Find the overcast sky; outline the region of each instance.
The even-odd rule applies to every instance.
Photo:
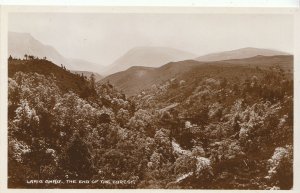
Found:
[[[193,53],[200,56],[209,53],[236,49],[246,47],[268,48],[293,53],[293,22],[292,15],[278,15],[264,14],[258,15],[250,14],[246,15],[236,14],[159,14],[137,14],[121,13],[117,14],[95,13],[10,13],[8,24],[9,31],[30,33],[34,37],[43,43],[54,47],[64,56],[70,58],[78,58],[87,60],[104,65],[109,65],[133,47],[142,46],[150,46],[169,47],[178,49]]]

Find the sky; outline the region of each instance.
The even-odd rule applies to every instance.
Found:
[[[168,47],[190,52],[199,56],[211,53],[236,49],[247,47],[252,47],[272,49],[293,53],[293,16],[285,14],[192,14],[185,13],[177,14],[128,13],[10,13],[8,20],[8,31],[29,33],[35,38],[44,44],[52,46],[64,56],[68,58],[78,58],[104,65],[109,65],[132,48],[143,46]]]

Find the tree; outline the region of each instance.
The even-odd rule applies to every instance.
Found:
[[[28,55],[27,54],[24,55],[25,59],[26,61],[28,57]]]
[[[26,152],[23,157],[24,157],[24,163],[30,166],[30,168],[34,170],[37,175],[38,179],[44,179],[52,175],[56,172],[45,169],[51,167],[56,169],[53,170],[56,170],[57,158],[56,151],[52,149],[47,147],[49,145],[44,141],[46,140],[42,139],[35,138],[32,143],[31,146],[30,151]]]
[[[152,134],[155,132],[155,128],[153,127],[154,122],[153,115],[149,112],[145,110],[141,109],[139,109],[139,110],[135,112],[133,117],[129,120],[129,125],[130,129],[137,130],[137,131],[146,132],[150,134]]]
[[[77,133],[75,133],[65,152],[65,156],[61,163],[61,167],[65,168],[66,169],[74,175],[73,177],[78,177],[78,179],[88,179],[93,175],[94,171],[91,154],[87,145],[82,139],[82,137]]]
[[[89,79],[90,83],[91,89],[95,89],[95,75],[92,73],[90,76],[90,81]]]
[[[39,118],[36,113],[36,110],[33,108],[31,108],[26,100],[22,100],[20,105],[16,110],[16,115],[13,121],[13,123],[15,126],[13,131],[15,135],[19,135],[23,137],[21,138],[28,143],[31,143],[34,138],[37,137],[37,133],[38,133],[37,129],[39,124]]]
[[[279,186],[281,190],[282,189],[291,189],[293,185],[293,150],[291,145],[287,145],[286,147],[277,147],[274,152],[272,156],[268,161],[268,174],[265,178],[269,180],[270,180],[271,186]]]
[[[128,121],[130,119],[130,115],[128,111],[129,110],[126,110],[122,108],[118,111],[118,112],[116,116],[117,121],[119,122],[121,126],[125,126],[125,125]]]

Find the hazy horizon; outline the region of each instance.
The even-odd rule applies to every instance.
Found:
[[[199,56],[216,52],[232,50],[246,47],[250,47],[270,49],[293,53],[293,22],[292,15],[234,14],[139,14],[124,13],[120,14],[106,13],[10,13],[8,21],[8,30],[13,32],[28,33],[44,44],[52,46],[65,57],[83,59],[99,64],[108,65],[112,63],[121,56],[134,47],[167,47],[185,51]]]

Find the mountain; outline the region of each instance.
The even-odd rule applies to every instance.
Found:
[[[82,73],[84,77],[85,75],[88,79],[93,73],[95,76],[95,81],[98,81],[102,79],[104,77],[99,74],[94,72],[84,71],[71,71],[72,73],[82,75]]]
[[[218,76],[230,79],[240,76],[241,79],[246,78],[252,74],[258,66],[261,69],[269,69],[270,66],[275,66],[277,65],[284,69],[289,73],[292,69],[293,63],[293,56],[289,55],[280,55],[278,56],[258,56],[250,58],[212,62],[203,62],[192,60],[188,60],[176,62],[171,62],[158,68],[135,66],[128,69],[108,76],[101,80],[100,82],[109,82],[117,88],[123,91],[126,95],[131,96],[136,94],[142,90],[149,89],[151,86],[161,84],[174,78],[181,80],[193,79],[205,76]]]
[[[82,59],[78,59],[70,58],[72,59],[68,59],[68,63],[72,65],[73,68],[77,71],[89,71],[95,73],[93,74],[100,73],[102,74],[105,68],[106,67],[92,62],[90,62]]]
[[[25,54],[29,55],[33,55],[38,57],[41,58],[46,56],[48,60],[50,60],[59,65],[64,64],[67,68],[71,67],[67,64],[67,59],[65,58],[52,47],[48,45],[45,45],[33,37],[28,33],[27,33],[8,32],[8,55],[12,55],[12,57],[20,58],[24,58]]]
[[[130,50],[118,59],[107,69],[106,74],[111,74],[117,72],[123,71],[133,66],[157,67],[159,67],[169,62],[173,62],[185,60],[194,58],[196,57],[194,54],[179,50],[171,48],[163,47],[137,47]]]
[[[266,49],[261,49],[257,48],[247,47],[248,48],[243,48],[234,50],[221,52],[209,54],[196,58],[195,60],[200,61],[217,61],[224,60],[237,59],[248,58],[253,57],[258,55],[265,56],[284,55],[290,55],[287,53],[283,52],[274,50]]]
[[[25,54],[35,56],[40,58],[47,57],[47,59],[58,65],[63,64],[67,69],[85,71],[85,70],[89,71],[93,71],[101,73],[103,71],[104,67],[98,64],[87,61],[80,59],[75,59],[67,58],[61,55],[54,47],[44,44],[38,40],[34,38],[30,33],[26,33],[8,32],[8,54],[15,58],[24,58]]]

